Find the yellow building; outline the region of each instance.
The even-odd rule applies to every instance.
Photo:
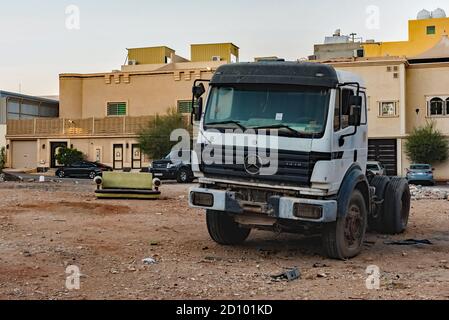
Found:
[[[386,42],[372,42],[363,44],[365,57],[374,57],[397,56],[414,57],[430,49],[438,43],[443,35],[447,35],[449,32],[449,18],[447,18],[445,12],[441,9],[437,9],[432,12],[423,9],[418,15],[417,20],[410,20],[408,24],[408,31],[409,37],[408,41]]]
[[[389,173],[404,176],[410,163],[405,154],[404,144],[409,134],[417,127],[425,125],[429,121],[434,121],[441,132],[449,138],[449,74],[449,36],[443,35],[433,48],[418,56],[407,59],[403,57],[383,57],[335,59],[327,62],[338,69],[349,71],[362,76],[366,84],[368,97],[369,129],[369,154],[370,160],[380,161],[388,165]],[[436,165],[435,178],[439,180],[449,180],[449,162]]]
[[[234,55],[238,60],[238,47],[231,44],[207,44],[203,45],[192,45],[192,61],[178,56],[174,50],[164,46],[160,47],[128,49],[128,64],[115,71],[91,74],[63,74],[59,75],[60,85],[60,109],[59,118],[16,121],[12,120],[8,121],[7,133],[8,153],[8,166],[14,168],[53,168],[59,166],[54,157],[59,147],[72,146],[83,152],[89,161],[99,161],[118,169],[130,168],[139,169],[148,165],[150,160],[143,155],[137,142],[138,134],[142,127],[152,123],[156,114],[164,114],[169,108],[176,107],[180,113],[190,113],[193,82],[197,79],[210,79],[219,66],[232,60]]]

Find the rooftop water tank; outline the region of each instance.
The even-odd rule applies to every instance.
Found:
[[[446,18],[446,14],[444,10],[440,8],[438,8],[432,12],[432,18]]]
[[[420,20],[431,19],[432,17],[432,15],[430,11],[424,9],[422,10],[418,13],[417,19]]]

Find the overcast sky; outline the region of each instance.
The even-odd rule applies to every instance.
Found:
[[[19,91],[19,85],[23,93],[38,95],[58,94],[58,73],[102,72],[120,68],[126,58],[126,48],[145,46],[166,45],[176,50],[179,55],[190,58],[189,43],[232,42],[240,47],[241,61],[251,61],[253,57],[275,55],[288,59],[297,59],[312,54],[314,44],[323,42],[325,36],[330,35],[339,27],[345,35],[354,32],[365,39],[375,39],[379,41],[407,40],[407,21],[416,17],[418,11],[424,8],[431,10],[440,7],[449,12],[448,0],[411,0],[407,1],[391,0],[236,0],[221,1],[205,0],[98,0],[94,1],[80,0],[67,1],[55,0],[22,0],[18,1],[2,0],[0,8],[0,90]],[[77,7],[79,11],[79,30],[77,25]]]

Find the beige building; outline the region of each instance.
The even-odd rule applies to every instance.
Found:
[[[425,125],[427,121],[435,121],[439,130],[449,138],[449,75],[449,38],[444,34],[435,47],[413,58],[393,57],[335,59],[327,62],[338,69],[349,71],[358,74],[364,78],[368,91],[370,154],[370,159],[384,162],[388,167],[390,174],[405,175],[410,164],[405,154],[404,142],[407,137],[416,127]],[[435,177],[439,180],[449,180],[449,162],[436,166]]]
[[[83,152],[89,161],[97,161],[110,165],[119,170],[124,168],[139,169],[149,164],[149,160],[141,153],[137,140],[138,134],[142,127],[152,123],[156,114],[163,114],[170,108],[175,107],[182,113],[190,114],[193,82],[197,79],[210,79],[217,68],[221,65],[238,59],[238,47],[230,43],[222,44],[192,45],[193,62],[176,55],[175,51],[167,47],[144,48],[128,49],[128,64],[112,72],[89,74],[60,74],[60,113],[58,118],[44,120],[38,119],[20,121],[8,120],[7,138],[8,148],[8,166],[14,168],[53,168],[59,165],[54,156],[60,147],[67,146],[73,147]]]

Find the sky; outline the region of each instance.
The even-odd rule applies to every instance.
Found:
[[[58,74],[63,73],[78,73],[105,72],[120,68],[125,61],[127,53],[126,48],[166,45],[176,50],[179,55],[190,59],[190,43],[232,42],[240,47],[240,61],[252,61],[255,56],[278,56],[292,61],[313,54],[313,45],[324,41],[324,37],[339,29],[345,34],[356,33],[364,39],[374,39],[378,41],[394,41],[407,40],[407,20],[416,18],[417,12],[424,8],[430,11],[440,7],[449,12],[449,3],[445,0],[393,0],[237,0],[220,1],[204,0],[98,0],[94,1],[80,0],[22,0],[18,1],[0,0],[0,89],[34,95],[58,95]]]

